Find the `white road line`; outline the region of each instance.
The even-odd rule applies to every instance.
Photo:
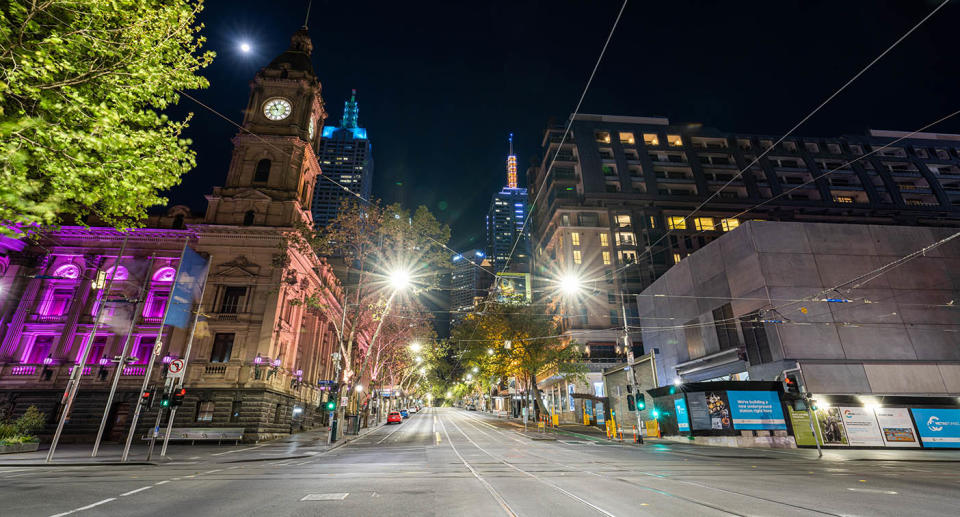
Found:
[[[242,449],[238,449],[217,453],[210,454],[213,456],[219,456],[233,453],[240,452],[248,451],[264,447],[265,447],[269,444],[262,444],[256,446]]]
[[[153,487],[151,486],[145,486],[140,488],[126,492],[127,493],[120,494],[120,497],[123,497],[135,494],[149,489]]]
[[[488,491],[497,501],[506,513],[508,515],[512,517],[517,517],[517,515],[495,488],[480,475],[463,457],[456,448],[450,438],[445,426],[441,419],[440,423],[443,431],[453,451],[475,477]]]
[[[615,517],[615,515],[584,499],[566,490],[561,487],[538,476],[532,473],[522,469],[503,459],[488,452],[477,444],[451,419],[451,424],[458,429],[465,438],[478,449],[486,454],[490,457],[512,468],[517,471],[525,474],[539,481],[544,484],[553,488],[567,496],[578,501],[604,515],[611,517]]]
[[[170,482],[170,480],[162,480],[164,481],[160,481],[156,483],[154,484],[158,486],[161,485],[166,484]],[[180,479],[178,478],[173,478],[176,479]]]
[[[397,432],[403,428],[403,424],[401,421],[401,424],[393,431],[386,435],[386,436],[376,443],[378,445],[382,443],[387,439],[391,437],[393,434]]]
[[[202,474],[209,474],[221,471],[224,469],[214,469],[205,472]]]
[[[53,515],[50,517],[61,517],[72,514],[78,512],[90,509],[97,506],[108,503],[112,501],[116,500],[116,498],[108,498],[89,505],[65,512]]]

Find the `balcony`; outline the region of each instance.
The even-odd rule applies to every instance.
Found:
[[[55,315],[49,315],[31,314],[29,317],[29,321],[39,323],[66,323],[69,314]]]

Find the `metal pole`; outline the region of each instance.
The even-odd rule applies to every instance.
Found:
[[[162,348],[162,338],[164,325],[171,305],[173,300],[172,295],[172,290],[176,285],[183,262],[185,252],[189,242],[189,236],[185,241],[180,257],[175,277],[174,283],[171,288],[171,295],[166,304],[161,322],[158,330],[157,339],[154,350],[150,352],[143,381],[134,414],[128,433],[123,452],[121,462],[126,462],[128,458],[131,445],[142,408],[142,393],[146,390],[149,383],[155,358],[159,353]]]
[[[633,410],[636,416],[638,427],[642,427],[640,412],[636,405],[636,400],[638,400],[639,394],[634,373],[634,367],[633,363],[635,359],[632,347],[632,340],[630,339],[628,323],[623,290],[620,289],[619,295],[623,321],[623,333],[624,345],[626,349],[628,367],[628,377],[634,397],[635,406],[627,410]]]
[[[822,458],[823,454],[814,423],[815,417],[811,410],[810,401],[809,397],[805,397],[805,402],[807,409],[809,420],[809,424],[814,438],[815,444],[817,448],[818,454],[818,458]]]
[[[111,291],[113,281],[117,275],[118,269],[128,242],[129,234],[125,234],[115,263],[113,272],[108,280],[106,287],[106,294],[98,307],[93,327],[84,347],[79,362],[74,365],[65,394],[65,401],[59,422],[45,460],[46,463],[51,463],[64,427],[72,409],[89,353],[94,341],[102,319],[102,315]]]
[[[150,283],[150,275],[155,257],[151,257],[149,266],[139,293],[137,303],[135,304],[130,326],[128,330],[114,374],[103,415],[92,451],[91,457],[97,456],[112,404],[118,384],[127,360],[130,341],[144,300],[144,296]]]

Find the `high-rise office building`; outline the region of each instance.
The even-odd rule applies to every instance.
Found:
[[[582,297],[563,306],[565,328],[589,348],[591,356],[621,350],[617,344],[623,324],[623,298],[630,325],[635,325],[636,306],[631,295],[638,294],[673,265],[746,220],[764,220],[924,226],[960,226],[960,135],[871,130],[867,134],[836,137],[788,137],[774,147],[776,136],[724,132],[696,125],[672,124],[664,118],[580,114],[573,118],[567,139],[563,140],[563,126],[548,127],[542,143],[544,162],[526,173],[532,199],[538,199],[530,224],[535,279],[560,274],[575,274],[588,281]]]
[[[513,149],[513,133],[509,138],[510,149],[507,161],[507,185],[493,196],[485,222],[487,242],[487,255],[491,262],[495,272],[528,272],[530,256],[529,241],[529,232],[524,227],[528,209],[527,200],[527,189],[517,187],[517,159]]]
[[[489,264],[486,260],[484,251],[476,249],[452,256],[453,269],[450,274],[450,326],[456,325],[468,314],[473,311],[478,301],[485,296],[487,287],[492,283],[492,277],[490,272],[485,270]]]
[[[356,99],[356,90],[352,90],[350,99],[345,102],[343,117],[339,126],[324,126],[322,131],[319,158],[323,176],[335,181],[336,183],[322,177],[317,178],[312,207],[313,222],[317,227],[324,226],[336,217],[343,199],[357,194],[368,200],[371,195],[374,166],[372,154],[372,147],[367,135],[367,129],[358,126],[358,116],[359,108]]]

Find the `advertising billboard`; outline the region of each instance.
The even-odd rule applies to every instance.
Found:
[[[683,397],[681,397],[674,400],[678,430],[681,432],[689,432],[690,430],[689,419],[686,401]]]
[[[823,445],[840,446],[845,446],[849,445],[839,408],[835,407],[820,407],[814,413],[816,421],[818,435]]]
[[[788,412],[791,422],[796,443],[799,446],[813,446],[817,445],[813,432],[810,425],[810,414],[806,411],[796,411],[792,407],[788,407]]]
[[[916,423],[920,438],[924,447],[939,448],[960,448],[960,409],[910,408]]]
[[[877,408],[875,412],[879,426],[881,430],[883,440],[887,447],[921,447],[907,408]]]
[[[705,393],[708,408],[708,412],[711,423],[711,429],[716,430],[729,430],[733,429],[728,400],[725,392],[720,391]]]
[[[881,447],[885,445],[875,416],[872,410],[869,410],[863,407],[838,407],[842,423],[845,429],[849,446],[862,446]]]
[[[783,430],[787,429],[778,393],[773,391],[737,391],[729,390],[727,392],[734,429],[741,430]]]
[[[712,423],[705,392],[691,392],[686,394],[691,426],[692,430],[712,430]]]

